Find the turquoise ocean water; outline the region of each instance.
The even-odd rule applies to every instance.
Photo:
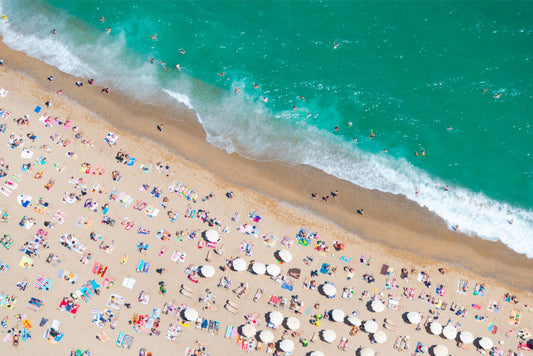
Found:
[[[169,102],[194,108],[211,144],[253,159],[305,163],[367,188],[402,194],[431,210],[461,231],[500,241],[533,259],[533,8],[527,2],[465,1],[225,1],[83,1],[0,0],[0,12],[8,17],[0,22],[0,32],[6,44],[77,76],[94,77],[98,83],[151,103]]]

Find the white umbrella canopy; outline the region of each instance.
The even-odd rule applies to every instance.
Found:
[[[331,315],[331,319],[336,322],[341,322],[344,320],[345,316],[345,314],[343,310],[339,309],[333,309],[330,314]]]
[[[438,322],[434,321],[430,323],[430,332],[435,335],[440,335],[442,332],[442,326]]]
[[[353,326],[357,326],[357,327],[361,326],[361,320],[358,318],[354,316],[350,316],[346,319],[349,324]]]
[[[274,264],[268,264],[266,267],[266,273],[271,276],[276,276],[280,274],[281,270],[279,266]]]
[[[371,304],[371,307],[374,312],[381,312],[385,310],[385,306],[384,303],[378,300],[373,300]]]
[[[436,356],[448,356],[448,350],[446,346],[444,345],[437,345],[433,350],[433,354]]]
[[[459,336],[460,339],[463,344],[469,344],[473,342],[474,341],[474,337],[472,333],[467,331],[461,331],[460,335]]]
[[[325,356],[325,354],[323,352],[319,351],[313,351],[308,355],[313,356]]]
[[[253,325],[249,324],[246,324],[241,327],[241,332],[243,336],[247,337],[251,337],[256,334],[256,329]]]
[[[272,324],[276,325],[280,325],[283,321],[283,316],[280,312],[276,311],[273,311],[269,313],[269,320]]]
[[[262,263],[258,262],[255,262],[252,266],[252,271],[256,274],[261,275],[265,274],[266,270],[266,266]]]
[[[329,283],[325,283],[322,285],[322,289],[325,295],[329,297],[333,297],[335,296],[337,292],[337,288],[333,284]]]
[[[294,347],[295,346],[293,341],[289,339],[285,339],[281,341],[279,345],[280,350],[284,352],[289,352],[293,351]]]
[[[293,317],[290,317],[286,319],[286,324],[289,330],[295,331],[298,330],[300,326],[300,322],[297,318]]]
[[[210,230],[206,230],[204,234],[206,240],[210,242],[218,242],[220,239],[220,235],[218,232],[218,231],[212,229]]]
[[[361,349],[359,355],[362,356],[375,356],[375,352],[372,348],[368,347],[365,347]]]
[[[415,311],[410,311],[412,312],[407,313],[407,320],[412,324],[418,324],[421,320],[421,314]]]
[[[387,340],[387,336],[385,332],[381,330],[379,330],[373,334],[373,339],[378,343],[383,343]]]
[[[378,329],[378,325],[375,321],[371,320],[369,320],[364,323],[364,331],[368,333],[375,333]]]
[[[215,269],[213,266],[209,265],[202,265],[200,269],[200,273],[203,277],[208,278],[209,278],[213,277],[215,273]]]
[[[285,249],[281,249],[283,250],[279,250],[278,253],[279,258],[284,262],[291,262],[293,258],[291,252]]]
[[[479,341],[479,346],[486,350],[490,349],[494,346],[493,342],[490,338],[486,337],[482,337]]]
[[[259,333],[259,337],[261,341],[265,343],[269,343],[273,341],[274,337],[274,335],[271,331],[267,330],[263,330]]]
[[[244,259],[240,258],[237,258],[233,260],[232,265],[234,270],[237,271],[243,271],[246,269],[247,265],[246,261]]]
[[[455,339],[455,338],[457,335],[457,329],[451,324],[444,327],[442,332],[443,336],[447,339]]]
[[[198,317],[198,312],[194,309],[189,307],[184,311],[183,315],[186,320],[191,321],[196,320]]]
[[[336,338],[336,332],[330,329],[324,329],[326,330],[322,330],[322,337],[324,341],[328,343],[332,343]]]

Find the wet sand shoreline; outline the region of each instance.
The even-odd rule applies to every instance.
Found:
[[[41,61],[12,50],[0,42],[2,57],[8,67],[33,79],[49,93],[39,104],[54,98],[56,90],[60,88],[68,98],[91,110],[119,129],[160,144],[164,149],[176,154],[202,167],[231,184],[248,188],[317,216],[325,217],[349,233],[356,235],[369,242],[378,242],[387,253],[418,261],[425,259],[427,264],[437,264],[442,261],[514,288],[533,291],[533,281],[530,277],[533,261],[512,251],[499,242],[491,242],[450,231],[442,220],[429,211],[404,197],[365,189],[327,174],[312,167],[302,165],[292,166],[279,162],[261,162],[249,160],[236,154],[230,154],[207,143],[204,132],[192,111],[185,108],[177,113],[175,108],[150,106],[112,92],[108,95],[101,93],[101,87],[85,85],[80,89],[75,86],[75,81],[80,80],[86,83],[87,78],[78,78],[65,74]],[[339,197],[324,203],[319,197],[337,189],[340,193]],[[157,123],[164,123],[164,133],[159,133],[156,128]],[[360,216],[355,211],[361,208],[365,208],[366,216]],[[320,196],[314,200],[309,196],[314,191]],[[54,81],[50,82],[45,78],[54,74]]]

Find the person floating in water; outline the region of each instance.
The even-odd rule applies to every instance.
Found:
[[[420,154],[417,150],[415,153],[416,156],[425,156],[426,152],[425,154],[425,150],[423,147],[420,152]]]
[[[103,16],[99,18],[99,21],[103,23],[105,20],[104,16]]]
[[[493,96],[493,98],[500,98],[502,95],[502,93],[498,93],[498,94]]]

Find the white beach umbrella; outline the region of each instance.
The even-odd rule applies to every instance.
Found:
[[[442,332],[442,326],[438,322],[434,321],[430,323],[430,332],[435,335],[440,335]]]
[[[271,311],[269,314],[269,320],[272,324],[276,325],[280,325],[283,321],[283,316],[280,312],[276,311]]]
[[[252,271],[256,274],[261,275],[265,274],[266,270],[266,266],[262,263],[258,262],[255,262],[252,266]]]
[[[493,342],[490,338],[486,337],[482,337],[479,341],[479,346],[486,350],[490,349],[494,346]]]
[[[298,330],[300,326],[300,322],[297,318],[293,317],[290,317],[286,319],[286,324],[289,330],[295,331]]]
[[[358,318],[354,316],[349,316],[346,320],[350,325],[359,327],[361,324],[361,320]]]
[[[421,320],[421,314],[415,311],[410,311],[412,312],[407,313],[407,320],[412,324],[418,324]]]
[[[273,341],[274,337],[274,335],[271,331],[267,330],[263,330],[259,333],[259,337],[261,341],[265,343],[269,343]]]
[[[360,356],[375,356],[375,352],[372,348],[368,347],[365,347],[361,349],[359,353]]]
[[[375,333],[378,329],[378,325],[375,321],[371,320],[369,320],[364,323],[364,331],[368,333]]]
[[[322,330],[322,338],[325,342],[330,343],[332,343],[336,338],[336,332],[330,329],[324,329],[326,330]]]
[[[447,339],[455,339],[455,338],[457,335],[457,329],[451,324],[448,325],[444,327],[442,332],[443,336]]]
[[[209,278],[213,277],[215,273],[215,269],[213,266],[209,265],[202,265],[200,269],[200,273],[203,277],[208,278]]]
[[[220,239],[220,235],[218,231],[212,229],[210,230],[206,230],[204,234],[206,240],[210,242],[218,242]]]
[[[381,330],[379,330],[373,334],[373,339],[378,343],[383,343],[387,340],[387,336],[385,332]]]
[[[244,259],[240,258],[237,258],[233,260],[232,265],[234,270],[237,271],[243,271],[246,269],[247,265],[246,261]]]
[[[384,303],[378,300],[373,300],[371,304],[371,307],[374,312],[381,312],[385,310],[385,306]]]
[[[280,342],[279,346],[280,350],[284,352],[292,352],[295,346],[293,341],[289,339],[284,339]]]
[[[322,285],[322,289],[325,295],[331,298],[335,296],[337,292],[337,288],[333,284],[329,283],[326,283]]]
[[[461,331],[460,335],[459,336],[460,339],[463,344],[469,344],[473,342],[474,341],[474,337],[472,333],[467,331]]]
[[[331,315],[331,319],[336,322],[341,322],[344,320],[345,316],[345,314],[343,310],[339,309],[333,309],[330,314]]]
[[[291,252],[285,249],[282,249],[278,251],[278,255],[280,259],[284,262],[291,262],[293,258]]]
[[[448,350],[446,346],[444,345],[437,345],[433,350],[433,354],[436,356],[448,356]]]
[[[279,266],[275,264],[268,264],[266,267],[266,273],[271,276],[276,276],[280,274],[281,270]]]
[[[241,326],[241,332],[243,336],[247,337],[251,337],[256,334],[256,329],[253,325],[249,324],[244,324],[246,325]]]
[[[189,307],[184,311],[183,315],[185,319],[189,321],[193,321],[197,319],[198,317],[198,312],[194,309]]]
[[[325,356],[325,354],[321,351],[313,351],[308,355],[313,356]]]

